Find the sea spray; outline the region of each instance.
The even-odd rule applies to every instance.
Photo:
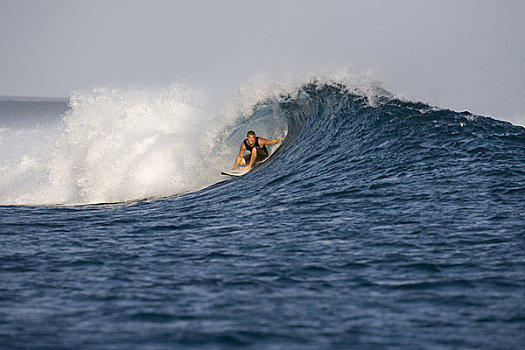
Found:
[[[0,137],[4,150],[0,165],[0,204],[31,205],[67,205],[121,202],[174,195],[202,188],[221,180],[220,171],[231,167],[239,146],[248,129],[256,129],[261,136],[272,137],[283,136],[286,123],[279,120],[272,104],[256,107],[255,115],[250,122],[250,108],[246,102],[218,101],[209,93],[189,85],[174,84],[166,88],[97,88],[90,91],[72,93],[67,110],[56,109],[61,112],[52,117],[48,114],[38,117],[38,111],[33,111],[35,121],[30,125],[8,125],[1,130]],[[252,97],[240,96],[251,101]]]
[[[220,168],[220,160],[210,161],[206,155],[217,126],[216,114],[207,110],[206,99],[198,90],[184,86],[174,85],[164,90],[124,89],[99,88],[89,92],[73,94],[69,102],[69,110],[63,115],[53,131],[43,130],[44,135],[48,135],[52,142],[42,142],[47,137],[32,137],[31,133],[39,132],[37,126],[31,129],[3,130],[4,135],[25,135],[5,151],[2,167],[3,176],[0,201],[4,204],[77,204],[124,201],[179,193],[204,186],[216,180],[216,172],[203,171],[210,168]],[[20,176],[29,177],[21,187],[18,180]],[[24,149],[23,155],[16,150]],[[33,174],[26,174],[31,170]]]

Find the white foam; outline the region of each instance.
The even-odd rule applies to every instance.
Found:
[[[145,198],[169,196],[203,188],[221,180],[220,171],[231,168],[247,130],[254,129],[258,135],[269,138],[285,137],[286,133],[286,122],[280,114],[278,103],[281,94],[293,94],[307,81],[339,82],[351,86],[349,75],[340,72],[312,78],[302,74],[291,78],[258,76],[236,89],[218,92],[216,85],[209,91],[187,85],[174,84],[166,88],[138,87],[118,88],[102,87],[91,91],[74,93],[70,98],[68,111],[54,122],[21,127],[3,127],[0,131],[0,145],[4,151],[0,163],[0,205],[68,205],[131,201]],[[266,99],[272,107],[256,118],[246,118],[254,112],[254,104]]]
[[[227,160],[212,159],[206,155],[218,128],[217,115],[208,110],[205,96],[197,90],[186,86],[174,85],[166,89],[117,89],[103,88],[84,93],[75,93],[70,100],[70,108],[52,132],[36,127],[29,129],[3,129],[1,143],[6,152],[1,165],[0,204],[80,204],[106,202],[116,202],[175,194],[203,187],[217,181],[219,170]]]
[[[245,124],[249,102],[238,102],[243,98],[252,102],[250,98],[239,96],[219,102],[204,91],[187,85],[175,84],[167,88],[98,88],[91,91],[74,93],[70,98],[68,111],[53,123],[40,124],[22,128],[7,127],[0,130],[0,145],[5,152],[0,160],[0,205],[70,205],[129,201],[146,198],[168,196],[204,188],[222,179],[219,171],[231,168],[247,128],[256,129],[267,137],[283,136],[286,121],[266,119]]]

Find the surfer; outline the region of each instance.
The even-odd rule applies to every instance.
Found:
[[[235,161],[234,167],[231,169],[234,170],[241,164],[240,170],[245,171],[249,171],[257,160],[259,162],[268,158],[269,154],[266,145],[273,145],[277,143],[282,141],[282,139],[267,140],[267,139],[260,137],[256,137],[255,132],[250,130],[247,134],[247,138],[243,142],[240,147],[240,151]],[[245,151],[251,152],[251,154],[244,156]]]

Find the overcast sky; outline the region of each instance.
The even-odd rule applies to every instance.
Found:
[[[134,1],[130,0],[50,1],[0,0],[0,95],[31,96],[68,96],[72,91],[107,85],[167,85],[174,82],[225,79],[240,83],[257,73],[307,70],[314,74],[316,69],[345,68],[357,73],[369,72],[393,93],[428,102],[435,105],[487,115],[525,125],[525,1],[440,0],[436,1],[409,0],[361,1],[250,0]]]

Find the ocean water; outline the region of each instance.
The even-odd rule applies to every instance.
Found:
[[[72,96],[69,101],[0,101],[0,349],[522,349],[525,345],[525,128],[495,119],[399,99],[380,89],[354,89],[342,83],[313,81],[275,94],[265,94],[220,108],[197,89],[179,86],[157,91],[100,89]],[[266,138],[287,136],[264,165],[242,177],[231,180],[218,174],[232,165],[240,144],[249,128]]]

